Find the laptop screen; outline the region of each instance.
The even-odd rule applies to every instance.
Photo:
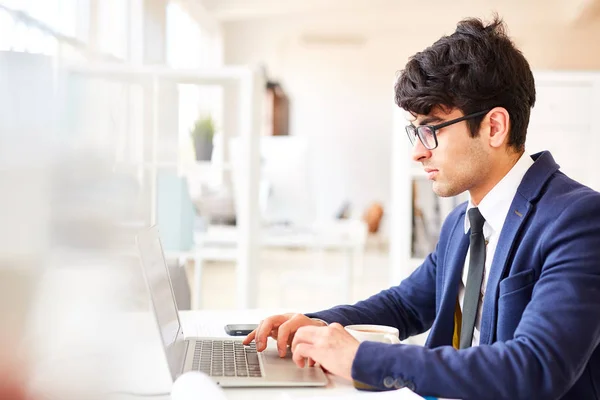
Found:
[[[167,265],[165,259],[157,227],[152,227],[139,233],[137,237],[137,243],[143,269],[161,336],[165,349],[171,347],[177,340],[183,336],[175,299]]]

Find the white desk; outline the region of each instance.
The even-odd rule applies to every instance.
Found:
[[[344,283],[344,296],[347,302],[352,302],[352,289],[355,266],[359,265],[359,274],[361,271],[363,254],[367,236],[367,229],[363,221],[345,220],[315,225],[307,229],[285,228],[286,227],[263,229],[259,246],[273,248],[307,248],[313,250],[334,250],[343,252],[345,256],[344,271],[342,279]],[[206,233],[194,235],[196,245],[193,250],[186,252],[168,252],[167,257],[193,258],[194,262],[194,278],[192,286],[192,309],[201,309],[201,301],[202,269],[205,261],[230,261],[235,262],[237,258],[238,233],[235,227],[227,226],[211,226]]]
[[[133,364],[129,365],[118,363],[124,372],[118,391],[123,391],[148,394],[170,392],[171,382],[158,335],[158,330],[150,313],[132,315],[129,320],[135,328],[135,338],[137,345],[133,353],[137,358]],[[289,310],[246,310],[242,311],[185,311],[180,313],[186,337],[204,336],[228,337],[223,330],[223,326],[228,323],[250,323],[257,322],[267,316],[291,311]],[[255,398],[263,400],[285,400],[290,398],[323,396],[338,398],[367,395],[369,392],[361,392],[355,389],[350,382],[328,374],[329,382],[326,387],[318,388],[246,388],[224,389],[227,399],[242,399]],[[134,398],[130,395],[116,395],[110,399],[118,400]],[[157,399],[166,400],[171,396],[152,396]]]

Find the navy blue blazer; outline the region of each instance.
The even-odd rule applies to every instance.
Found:
[[[461,350],[452,348],[453,320],[459,285],[469,243],[469,235],[464,233],[465,203],[454,209],[444,222],[436,248],[414,272],[401,283],[354,305],[345,305],[307,315],[340,324],[381,324],[398,327],[402,340],[431,329],[425,347],[404,344],[394,345],[371,342],[361,342],[352,367],[352,377],[356,381],[381,391],[406,386],[423,395],[464,399],[600,399],[600,226],[600,194],[565,176],[548,151],[533,155],[534,163],[526,173],[515,195],[502,230],[492,264],[483,305],[479,346]]]

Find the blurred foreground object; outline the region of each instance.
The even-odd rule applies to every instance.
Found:
[[[200,372],[192,371],[194,372],[187,372],[178,377],[173,384],[171,394],[172,400],[194,400],[202,398],[206,398],[214,400],[226,400],[226,395],[222,388],[215,383],[208,375]]]
[[[104,130],[81,132],[68,123],[76,115],[84,113],[87,103],[80,97],[69,103],[62,96],[61,84],[51,59],[44,56],[13,52],[0,52],[0,144],[0,314],[0,399],[31,399],[92,400],[106,398],[103,394],[112,390],[116,346],[125,333],[121,327],[113,323],[115,314],[123,310],[131,292],[127,272],[136,268],[137,259],[132,257],[134,216],[139,189],[137,179],[117,168],[113,149],[96,139],[107,136]]]

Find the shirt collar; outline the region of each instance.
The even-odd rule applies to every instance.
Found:
[[[507,174],[487,193],[478,206],[479,210],[489,226],[495,232],[500,232],[502,228],[511,204],[522,180],[527,171],[533,164],[533,160],[529,154],[525,152]],[[465,213],[464,224],[465,235],[470,230],[470,222]],[[475,207],[470,198],[467,209],[468,210]]]

